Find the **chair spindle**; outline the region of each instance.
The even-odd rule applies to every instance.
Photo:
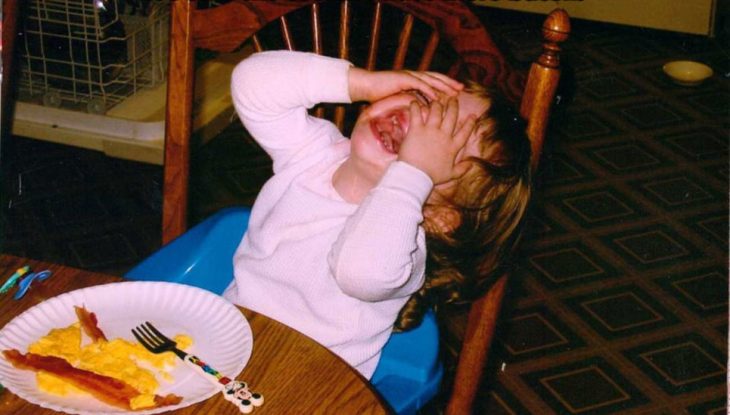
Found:
[[[414,16],[409,13],[405,17],[398,41],[398,46],[394,60],[393,69],[398,70],[402,69],[404,67],[408,46],[410,42],[414,21]]]
[[[344,0],[341,4],[340,14],[339,37],[339,43],[338,47],[339,57],[342,59],[349,59],[349,53],[350,7],[348,0]],[[334,123],[341,132],[343,129],[346,110],[344,105],[338,105],[335,109]]]
[[[371,26],[370,41],[366,66],[366,70],[374,70],[376,66],[377,54],[380,37],[380,33],[382,16],[382,2],[376,1],[374,7],[372,24]]]
[[[311,21],[312,33],[313,53],[320,55],[323,53],[322,38],[322,31],[320,15],[320,7],[319,3],[313,3],[311,6]],[[319,118],[323,118],[325,114],[325,109],[322,105],[315,107],[313,114]]]
[[[296,50],[292,39],[290,30],[288,22],[286,16],[281,16],[279,19],[280,23],[282,38],[284,42],[287,49],[291,51]]]
[[[340,11],[339,33],[338,56],[342,59],[349,59],[349,42],[350,20],[350,5],[348,0],[344,0],[341,4]]]
[[[313,52],[320,55],[322,54],[322,33],[320,15],[320,7],[319,3],[313,3],[311,7],[311,20],[312,32],[313,48]]]
[[[436,31],[432,31],[423,53],[423,55],[419,63],[418,68],[419,71],[425,71],[429,69],[431,64],[440,40],[440,34]]]
[[[251,36],[251,37],[254,48],[256,52],[260,52],[263,51],[263,48],[261,43],[260,40],[256,34],[255,34]]]

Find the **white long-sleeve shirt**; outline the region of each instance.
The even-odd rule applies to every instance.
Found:
[[[399,311],[410,296],[423,285],[426,254],[422,207],[432,188],[432,182],[425,173],[403,162],[392,162],[379,183],[359,205],[348,203],[339,196],[332,183],[333,173],[349,155],[350,143],[331,122],[307,115],[307,109],[321,102],[350,103],[347,75],[350,62],[304,53],[278,51],[254,54],[237,66],[232,75],[232,95],[235,108],[248,131],[272,158],[274,174],[263,187],[253,207],[248,228],[234,256],[234,281],[223,295],[231,301],[271,317],[309,336],[337,354],[368,378],[372,375]]]

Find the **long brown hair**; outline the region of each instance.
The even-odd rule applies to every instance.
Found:
[[[461,179],[455,193],[449,203],[459,213],[459,221],[455,228],[446,232],[433,231],[435,227],[425,226],[428,252],[425,285],[412,296],[401,310],[395,325],[395,330],[408,330],[418,325],[429,306],[438,309],[441,305],[470,302],[482,295],[509,267],[509,259],[520,237],[522,220],[530,198],[531,188],[530,155],[530,144],[525,132],[525,124],[516,112],[496,95],[474,83],[467,83],[466,91],[490,101],[490,106],[478,122],[481,136],[482,155],[486,158],[471,158],[476,167]]]

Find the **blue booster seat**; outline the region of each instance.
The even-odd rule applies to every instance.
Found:
[[[199,287],[221,295],[233,278],[233,255],[247,229],[251,208],[237,207],[223,209],[194,227],[147,258],[128,272],[124,278],[134,280],[175,282]],[[371,379],[371,383],[398,414],[413,414],[431,399],[438,391],[443,374],[443,368],[439,358],[439,333],[434,313],[429,310],[420,326],[407,332],[393,334],[383,349],[380,361]]]

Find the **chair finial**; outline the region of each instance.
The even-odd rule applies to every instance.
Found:
[[[570,19],[568,13],[563,9],[558,8],[552,11],[545,20],[542,27],[543,45],[543,52],[537,61],[541,65],[552,68],[558,68],[560,64],[559,57],[560,48],[559,44],[567,40],[570,32]]]

